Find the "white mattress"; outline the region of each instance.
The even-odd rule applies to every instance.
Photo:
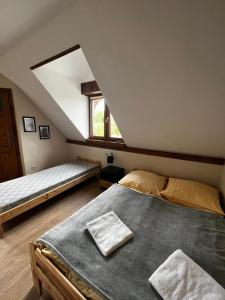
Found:
[[[23,203],[52,189],[72,180],[89,172],[93,170],[98,168],[98,165],[94,163],[81,161],[74,161],[76,162],[63,164],[58,166],[18,178],[11,180],[6,182],[0,183],[0,213],[4,212]]]

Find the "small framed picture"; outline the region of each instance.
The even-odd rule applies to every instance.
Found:
[[[36,132],[36,128],[35,117],[23,117],[23,120],[24,132]]]
[[[47,125],[40,125],[39,128],[40,139],[50,139],[50,133],[49,126]]]

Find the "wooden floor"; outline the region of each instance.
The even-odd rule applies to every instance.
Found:
[[[0,299],[3,300],[38,300],[51,300],[50,296],[45,293],[40,299],[37,295],[36,292],[32,287],[32,280],[29,255],[29,242],[36,239],[42,234],[71,215],[77,210],[103,191],[99,188],[98,180],[95,178],[89,180],[58,196],[12,220],[5,224],[5,234],[2,240],[0,240]]]

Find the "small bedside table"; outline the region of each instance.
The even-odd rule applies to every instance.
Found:
[[[108,166],[102,169],[101,168],[100,175],[100,187],[108,189],[112,184],[119,182],[118,181],[124,177],[124,169],[119,167],[113,166]]]

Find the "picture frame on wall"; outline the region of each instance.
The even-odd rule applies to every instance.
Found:
[[[39,131],[40,139],[50,139],[50,130],[48,125],[40,125],[39,127]]]
[[[35,117],[31,117],[25,116],[23,118],[23,122],[24,132],[36,132],[36,126]]]

